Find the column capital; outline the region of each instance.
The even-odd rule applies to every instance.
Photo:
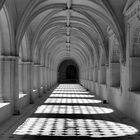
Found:
[[[101,67],[106,67],[108,65],[106,64],[101,64]]]
[[[105,65],[108,69],[109,66],[109,63],[105,63]]]
[[[94,66],[91,66],[90,69],[93,70],[94,68]]]
[[[32,65],[34,63],[31,61],[22,61],[18,64],[25,65]]]
[[[14,61],[12,60],[16,61],[14,60],[19,60],[19,56],[14,56],[4,55],[0,55],[0,61]]]
[[[47,69],[50,69],[50,67],[46,66]]]
[[[40,67],[45,67],[45,65],[40,65]]]
[[[43,65],[37,63],[33,63],[33,66],[39,67]]]

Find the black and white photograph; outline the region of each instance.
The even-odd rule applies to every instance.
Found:
[[[140,140],[140,0],[0,0],[0,140]]]

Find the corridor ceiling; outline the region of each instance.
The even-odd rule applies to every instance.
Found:
[[[12,0],[15,4],[18,19],[16,36],[17,46],[21,46],[21,41],[23,48],[25,43],[22,42],[30,43],[28,50],[31,51],[30,55],[35,63],[48,66],[49,67],[56,67],[64,60],[69,58],[74,60],[81,66],[93,66],[96,60],[98,63],[101,52],[104,54],[104,58],[107,59],[109,51],[108,44],[108,33],[110,29],[114,32],[119,42],[122,57],[125,50],[123,47],[125,43],[124,36],[124,20],[123,11],[126,4],[127,0]],[[129,4],[132,2],[129,0]],[[28,34],[28,36],[24,37]]]

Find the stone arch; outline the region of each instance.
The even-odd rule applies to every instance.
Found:
[[[29,44],[27,34],[26,32],[22,39],[19,49],[19,56],[22,61],[27,61],[29,58],[29,53],[30,55],[29,51],[30,52]]]
[[[140,89],[140,22],[138,21],[133,25],[133,29],[131,26],[130,42],[129,55],[129,69],[130,67],[129,74],[129,90],[134,91],[139,91]]]
[[[6,0],[1,0],[0,3],[0,10],[2,8]]]
[[[108,32],[109,48],[109,75],[108,79],[110,76],[109,84],[110,86],[115,87],[120,87],[120,83],[121,71],[121,61],[120,63],[121,57],[121,53],[120,44],[116,35],[114,31],[113,31],[109,26],[107,30]]]
[[[14,84],[14,81],[12,84],[11,81],[13,74],[11,71],[11,67],[15,67],[17,60],[18,57],[16,57],[15,53],[14,38],[12,26],[9,14],[6,5],[5,5],[1,8],[0,13],[0,99],[1,97],[0,102],[11,102],[11,98],[15,95],[12,95],[13,91],[11,91],[11,86],[15,85]]]
[[[84,9],[84,13],[86,13],[85,11],[87,10],[91,12],[95,13],[105,21],[106,21],[106,23],[110,25],[111,23],[112,29],[115,24],[115,26],[114,31],[116,32],[118,39],[121,35],[119,33],[117,26],[114,21],[114,20],[109,18],[110,15],[105,15],[107,14],[100,12],[102,11],[98,11],[93,8],[93,9],[89,6],[85,6],[81,5],[79,6],[83,8],[80,9],[79,7],[75,6],[71,7],[74,9],[72,10],[78,11],[82,10],[83,11]],[[40,3],[39,2],[37,6],[36,6],[34,4],[29,6],[33,7],[32,6],[34,5],[35,6],[35,7],[33,8],[38,7],[39,11],[38,9],[38,12],[36,9],[35,13],[39,13],[36,15],[33,13],[31,11],[32,8],[31,8],[29,10],[28,15],[27,12],[26,12],[25,16],[22,17],[27,17],[26,16],[30,19],[27,21],[31,21],[29,22],[25,21],[25,19],[23,18],[23,20],[21,20],[25,22],[21,22],[20,26],[18,27],[22,26],[20,27],[23,27],[18,29],[22,29],[24,30],[24,26],[31,23],[32,20],[39,14],[45,10],[49,8],[55,9],[56,7],[55,6],[57,5],[53,4],[49,5],[50,6],[46,5],[45,7],[41,7],[40,5],[42,4]],[[17,33],[18,39],[17,38],[18,42],[20,42],[20,36],[24,31],[23,31],[19,32],[21,31],[18,32],[20,35],[18,35]],[[59,8],[63,10],[63,6],[64,6],[63,4],[59,4],[59,6],[57,8]],[[121,42],[120,39],[119,41]],[[40,8],[39,10],[39,6]],[[110,12],[109,10],[108,12]],[[77,9],[79,10],[76,10]],[[33,18],[30,18],[31,17]],[[107,22],[108,21],[110,22]],[[26,25],[23,25],[24,24]],[[25,29],[26,31],[26,28]]]
[[[111,62],[119,63],[120,61],[120,50],[119,43],[115,35],[114,37],[111,47],[112,45],[111,50]]]
[[[28,73],[30,71],[29,66],[30,62],[31,64],[30,55],[30,51],[28,39],[27,34],[27,32],[23,37],[19,50],[19,62],[18,67],[19,83],[19,94],[21,95],[28,92],[27,91],[28,86],[26,81],[27,81],[29,76]]]
[[[106,67],[107,61],[105,53],[102,49],[100,51],[100,56],[99,69],[98,76],[98,80],[100,84],[106,84]],[[101,48],[101,46],[99,47]]]
[[[79,81],[79,70],[78,66],[75,61],[71,60],[65,60],[59,65],[58,72],[58,83],[78,83]]]
[[[12,38],[11,31],[12,33],[10,25],[11,24],[9,19],[8,12],[5,6],[0,10],[0,54],[3,55],[11,56],[9,55],[13,53],[14,56],[14,49],[16,48],[10,49],[13,47],[12,44]]]

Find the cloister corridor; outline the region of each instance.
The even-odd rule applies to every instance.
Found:
[[[103,139],[112,140],[116,139],[123,140],[135,139],[136,140],[140,139],[139,126],[134,123],[124,115],[118,111],[114,109],[108,104],[103,104],[103,102],[92,93],[88,91],[79,84],[60,84],[55,88],[51,91],[49,95],[43,95],[43,97],[39,99],[35,105],[30,105],[24,112],[21,116],[15,116],[8,120],[4,125],[0,127],[0,140],[25,140],[23,139],[32,140],[47,140],[45,139],[52,140],[59,140],[57,139],[66,140],[64,139],[73,140],[79,140],[81,139],[86,140]]]
[[[107,140],[130,140],[128,139],[140,140],[140,0],[0,0],[0,140],[34,140],[38,139],[47,140],[61,139],[78,140],[98,140],[96,139]]]

